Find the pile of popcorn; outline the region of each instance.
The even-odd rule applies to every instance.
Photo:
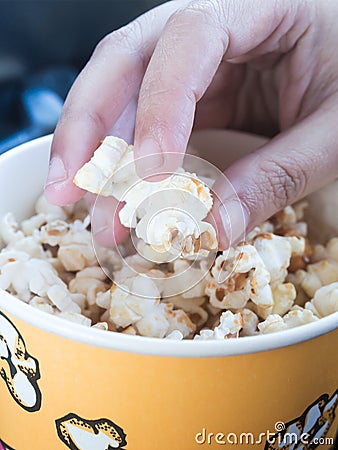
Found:
[[[77,174],[74,183],[89,191],[113,196],[126,202],[120,213],[121,222],[135,229],[138,239],[137,252],[126,257],[115,249],[94,248],[90,228],[90,217],[83,201],[66,207],[60,207],[49,204],[43,195],[35,204],[35,215],[19,223],[10,212],[0,219],[0,287],[35,308],[85,326],[128,334],[160,338],[205,340],[231,338],[276,332],[312,322],[338,311],[338,238],[333,238],[325,245],[312,245],[307,238],[307,225],[303,220],[306,201],[286,208],[250,232],[245,241],[223,252],[218,252],[211,266],[207,265],[206,256],[217,249],[216,231],[205,219],[212,207],[212,197],[209,188],[200,178],[181,169],[165,180],[153,183],[138,179],[132,159],[132,147],[115,138],[106,138],[93,157]],[[165,206],[153,224],[149,219],[164,202]],[[172,187],[181,189],[182,195],[169,195]],[[110,269],[109,277],[106,269],[98,263],[103,261]],[[188,217],[179,212],[188,210]],[[167,191],[164,197],[160,195],[162,190]],[[127,169],[117,171],[126,164]]]

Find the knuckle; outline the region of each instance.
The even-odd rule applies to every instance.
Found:
[[[143,34],[143,30],[140,21],[137,19],[132,22],[126,25],[121,28],[110,33],[103,38],[97,45],[94,52],[94,56],[99,55],[105,54],[117,51],[124,52],[131,54],[137,54],[142,52]]]
[[[221,43],[223,53],[224,53],[228,44],[230,34],[228,24],[229,11],[234,10],[234,4],[233,0],[193,0],[184,7],[177,10],[169,19],[167,23],[169,27],[172,26],[177,30],[181,29],[185,35],[189,27],[198,25],[201,34],[205,33],[210,42],[214,42]]]
[[[215,2],[211,1],[200,0],[191,2],[186,6],[181,8],[172,14],[167,23],[176,25],[178,23],[184,25],[188,23],[199,21],[203,23],[209,23],[216,24],[218,15],[217,16]]]
[[[191,9],[193,11],[200,11],[203,15],[206,13],[211,15],[215,17],[219,16],[219,14],[224,12],[224,8],[225,9],[227,4],[229,4],[229,0],[224,1],[224,0],[194,0],[189,3],[187,9]]]

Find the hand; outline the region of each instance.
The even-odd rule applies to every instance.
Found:
[[[248,230],[281,209],[334,179],[338,170],[338,128],[336,124],[338,109],[338,27],[338,4],[336,0],[321,1],[317,0],[205,0],[167,2],[104,38],[71,89],[53,140],[50,171],[46,189],[47,199],[58,204],[72,203],[85,194],[72,184],[74,173],[91,157],[101,138],[110,133],[131,140],[135,130],[135,158],[153,153],[151,165],[136,164],[140,176],[149,176],[157,170],[173,171],[180,165],[192,128],[234,128],[274,136],[266,145],[230,166],[225,173],[237,192]],[[219,231],[221,248],[229,246],[229,225],[235,232],[241,211],[238,201],[220,180],[214,187],[221,201],[216,201],[213,212]],[[112,228],[107,214],[102,216],[99,233],[110,236]],[[114,231],[117,242],[123,238],[122,227],[115,225]],[[165,152],[174,152],[178,155],[174,163],[166,161]],[[224,211],[229,208],[231,225]]]

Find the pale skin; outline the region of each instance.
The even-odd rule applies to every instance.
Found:
[[[47,198],[54,204],[65,205],[78,200],[86,193],[72,183],[75,173],[92,155],[101,140],[108,134],[116,134],[130,141],[135,137],[135,158],[151,154],[152,163],[142,164],[142,159],[136,164],[139,175],[148,177],[159,171],[173,171],[180,165],[191,131],[198,128],[232,128],[268,135],[270,139],[267,144],[231,165],[224,173],[235,188],[244,212],[246,229],[249,230],[279,210],[335,179],[338,173],[338,4],[337,0],[179,0],[166,3],[148,12],[128,25],[108,35],[99,43],[90,60],[75,82],[66,100],[62,115],[55,132],[51,154],[51,166],[45,190]],[[106,209],[95,214],[93,228],[100,241],[119,242],[129,233],[117,222],[111,220],[111,209],[116,203],[114,199],[108,199]],[[219,233],[220,249],[229,246],[229,224],[223,220],[222,208],[237,202],[221,179],[214,187],[218,196],[213,211]],[[238,209],[230,206],[232,227],[236,229]],[[175,158],[165,158],[165,152],[175,152]]]

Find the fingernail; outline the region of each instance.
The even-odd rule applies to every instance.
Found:
[[[67,173],[65,169],[65,167],[61,158],[57,157],[53,157],[50,162],[49,171],[47,179],[45,186],[47,186],[64,181],[67,179]]]
[[[246,210],[240,201],[236,199],[230,199],[228,200],[224,200],[219,210],[220,215],[225,234],[230,246],[235,244],[239,241],[244,239],[247,226],[248,222],[248,214]]]
[[[162,152],[160,147],[156,141],[152,139],[145,139],[141,144],[139,150],[139,154],[142,155],[136,162],[137,170],[140,176],[152,174],[152,175],[156,174],[156,171],[162,168],[164,164],[164,156]]]

